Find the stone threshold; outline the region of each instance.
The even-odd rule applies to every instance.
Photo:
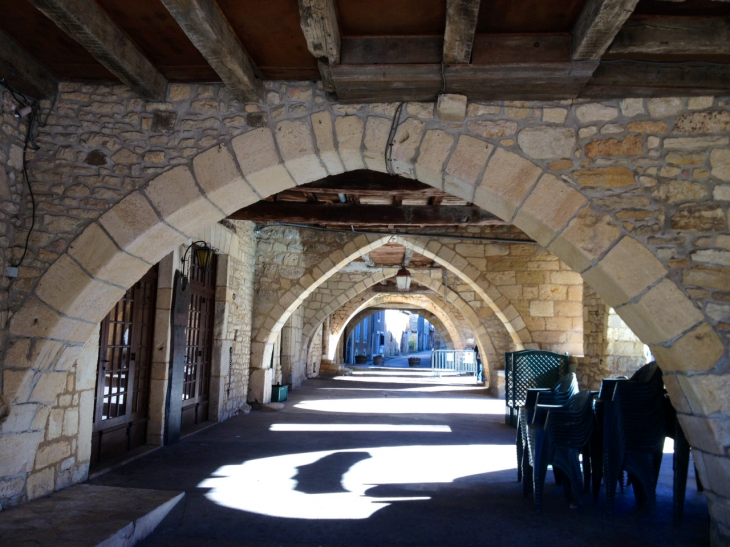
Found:
[[[149,535],[184,496],[183,492],[79,484],[0,512],[0,544],[4,547],[32,545],[39,547],[64,547],[72,545],[76,547],[131,547]]]
[[[106,462],[103,462],[91,468],[90,468],[87,480],[91,480],[140,458],[149,454],[162,448],[160,445],[145,445],[126,452]]]

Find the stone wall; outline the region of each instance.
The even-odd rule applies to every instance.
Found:
[[[4,275],[6,266],[17,264],[22,254],[22,247],[14,248],[17,227],[30,224],[30,202],[22,173],[23,161],[23,152],[27,120],[22,122],[15,119],[12,113],[16,104],[10,93],[0,88],[1,117],[0,122],[0,274],[0,319],[0,348],[5,347],[8,312],[14,305],[9,300],[9,294],[17,292],[24,294],[29,288],[30,280],[38,276],[38,269],[23,269],[21,278],[9,279]],[[0,394],[0,417],[9,412],[8,403]]]
[[[317,330],[311,340],[307,353],[307,378],[315,377],[319,375],[320,367],[323,355],[322,348],[323,331],[324,325]]]
[[[228,252],[219,258],[218,280],[216,290],[215,344],[211,385],[211,408],[217,411],[217,420],[222,421],[242,411],[248,411],[247,399],[249,379],[254,278],[256,245],[255,227],[253,223],[242,221],[226,221],[225,225],[231,233],[231,243],[223,250]]]
[[[584,285],[584,339],[585,355],[577,359],[577,372],[579,383],[582,389],[599,390],[603,378],[623,376],[630,376],[646,363],[644,351],[645,346],[617,314],[614,309],[609,307],[601,297],[587,285]]]
[[[285,326],[282,330],[280,348],[280,360],[279,365],[274,374],[277,379],[277,383],[290,385],[294,388],[300,386],[302,382],[306,377],[306,369],[308,358],[306,347],[303,347],[303,338],[302,334],[304,315],[302,306],[291,315]]]
[[[38,497],[86,479],[91,455],[91,441],[99,341],[99,330],[97,326],[88,342],[82,347],[74,360],[61,359],[43,373],[29,369],[24,373],[17,371],[5,371],[5,383],[6,387],[26,390],[24,404],[14,405],[14,411],[2,421],[2,435],[0,439],[0,499],[0,509]],[[27,353],[10,355],[7,357],[20,360],[29,358],[30,346],[14,348]]]
[[[730,247],[727,216],[730,199],[730,102],[725,98],[697,97],[537,103],[471,103],[464,124],[444,123],[433,116],[433,105],[407,105],[397,128],[391,167],[398,173],[432,184],[511,221],[584,277],[651,348],[665,373],[665,382],[693,448],[718,533],[730,536],[730,461],[725,450],[730,411],[722,390],[728,381]],[[222,86],[171,85],[167,101],[145,104],[124,87],[63,83],[57,105],[36,139],[40,147],[30,160],[31,181],[38,194],[39,214],[28,257],[11,291],[10,320],[3,364],[3,397],[12,405],[0,432],[0,476],[25,477],[25,470],[7,474],[5,448],[16,433],[8,430],[38,385],[49,383],[61,362],[76,363],[102,312],[96,302],[108,307],[145,267],[150,267],[183,240],[238,208],[282,189],[322,178],[325,174],[367,168],[385,171],[384,150],[396,105],[340,105],[329,103],[321,89],[310,84],[266,83],[266,104],[244,105],[230,99]],[[474,281],[473,289],[493,293],[496,312],[515,322],[520,314],[516,307],[499,308],[501,292],[489,283],[479,284],[480,271],[448,246],[435,242],[429,251]],[[257,321],[276,335],[291,303],[320,281],[317,275],[294,278],[277,287],[284,294]],[[39,441],[28,428],[24,451],[36,455]],[[24,234],[21,230],[5,243],[17,253]],[[320,277],[340,260],[320,259]],[[533,343],[526,328],[515,331],[521,343]],[[55,405],[53,394],[47,395],[40,406]],[[25,378],[18,384],[9,381],[13,376]]]

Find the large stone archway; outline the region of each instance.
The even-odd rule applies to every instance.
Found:
[[[364,307],[359,312],[353,316],[346,326],[341,338],[335,342],[345,344],[355,326],[362,321],[379,310],[381,305],[396,304],[404,304],[409,307],[401,307],[398,309],[407,309],[420,315],[430,322],[439,333],[449,349],[455,347],[455,340],[458,345],[463,347],[463,336],[447,315],[442,312],[438,314],[428,310],[425,306],[432,307],[433,303],[425,303],[424,307],[419,307],[423,301],[408,301],[404,298],[392,300],[383,298],[375,297]]]
[[[729,405],[720,386],[727,385],[727,338],[721,337],[722,315],[715,313],[713,291],[725,289],[727,252],[727,184],[727,128],[706,123],[697,130],[682,99],[575,105],[564,109],[563,122],[542,121],[526,106],[525,121],[513,121],[515,129],[499,130],[500,117],[509,118],[506,106],[469,105],[469,120],[460,126],[412,116],[398,122],[390,165],[384,159],[394,109],[392,105],[346,106],[327,105],[319,90],[305,115],[255,129],[243,127],[239,136],[222,135],[213,147],[158,175],[152,167],[123,199],[114,202],[97,220],[68,226],[70,245],[38,273],[38,281],[10,320],[3,369],[3,476],[50,480],[60,463],[44,458],[48,467],[33,470],[25,455],[37,453],[44,431],[33,422],[67,385],[68,371],[87,376],[92,365],[79,357],[99,321],[127,287],[159,259],[202,228],[247,205],[280,190],[346,170],[364,169],[393,170],[472,202],[518,227],[582,275],[653,352],[664,371],[667,388],[692,446],[715,522],[730,524],[730,459],[726,456]],[[363,236],[351,248],[337,252],[291,288],[274,311],[278,318],[300,303],[315,283],[379,242],[377,236]],[[449,248],[438,244],[424,247],[435,259],[474,280],[480,272]],[[702,182],[695,183],[680,169],[664,172],[657,167],[692,156],[707,171],[696,175]],[[629,191],[643,197],[639,206],[624,203]],[[269,316],[261,327],[275,333],[278,322]],[[640,216],[663,219],[646,226],[634,222]],[[622,137],[591,138],[599,128]],[[77,478],[83,478],[83,461],[76,459]],[[518,140],[503,138],[505,131],[516,133]],[[594,128],[576,136],[576,128]],[[673,245],[679,250],[672,254],[663,250]],[[23,453],[23,461],[5,454]]]
[[[433,300],[459,323],[464,322],[481,345],[480,352],[493,365],[499,361],[492,340],[495,334],[499,334],[501,339],[510,339],[508,329],[494,314],[478,316],[475,303],[464,300],[458,292],[446,290],[440,277],[421,271],[413,271],[412,278],[416,283],[435,292]],[[361,281],[361,291],[353,287],[345,292],[347,299],[343,305],[341,297],[319,308],[315,314],[305,324],[303,334],[304,340],[309,339],[328,316],[333,315],[331,330],[332,339],[336,342],[344,332],[345,327],[352,315],[362,308],[370,299],[367,295],[367,290],[379,281],[395,276],[397,269],[385,269]],[[499,348],[501,352],[513,350],[514,346],[501,344]],[[330,349],[334,351],[335,344]],[[332,354],[327,357],[333,359]]]

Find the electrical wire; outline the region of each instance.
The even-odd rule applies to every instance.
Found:
[[[19,106],[24,107],[30,107],[30,112],[28,115],[28,122],[24,142],[22,161],[22,171],[28,190],[31,201],[31,226],[27,233],[22,254],[17,263],[10,265],[16,268],[20,266],[23,262],[28,253],[30,237],[35,227],[36,221],[36,202],[28,172],[27,163],[27,153],[29,146],[37,150],[33,135],[33,124],[36,122],[40,112],[40,103],[35,99],[28,96],[15,88],[3,78],[0,81],[0,85],[8,91]],[[56,96],[42,124],[43,127],[47,122],[49,116],[55,104]]]
[[[391,125],[385,152],[385,160],[387,172],[391,175],[395,174],[392,168],[392,156],[395,137],[397,129],[400,124],[400,119],[402,108],[405,103],[401,102],[396,109]]]

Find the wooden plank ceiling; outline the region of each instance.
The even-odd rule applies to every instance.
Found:
[[[229,218],[239,220],[247,220],[260,223],[279,222],[313,225],[328,228],[344,228],[358,230],[397,229],[407,227],[502,226],[507,224],[497,217],[466,201],[417,181],[372,171],[355,171],[325,178],[319,181],[280,192],[232,214]]]
[[[552,99],[722,93],[730,92],[730,2],[717,0],[566,0],[557,3],[538,0],[339,0],[25,0],[0,0],[0,44],[15,43],[0,49],[0,77],[36,96],[47,95],[48,83],[63,80],[128,83],[144,97],[158,100],[165,82],[222,82],[243,99],[260,96],[260,80],[321,80],[339,101],[434,100],[440,91],[466,93],[470,99]],[[23,74],[29,57],[47,72],[47,83],[38,69]]]

